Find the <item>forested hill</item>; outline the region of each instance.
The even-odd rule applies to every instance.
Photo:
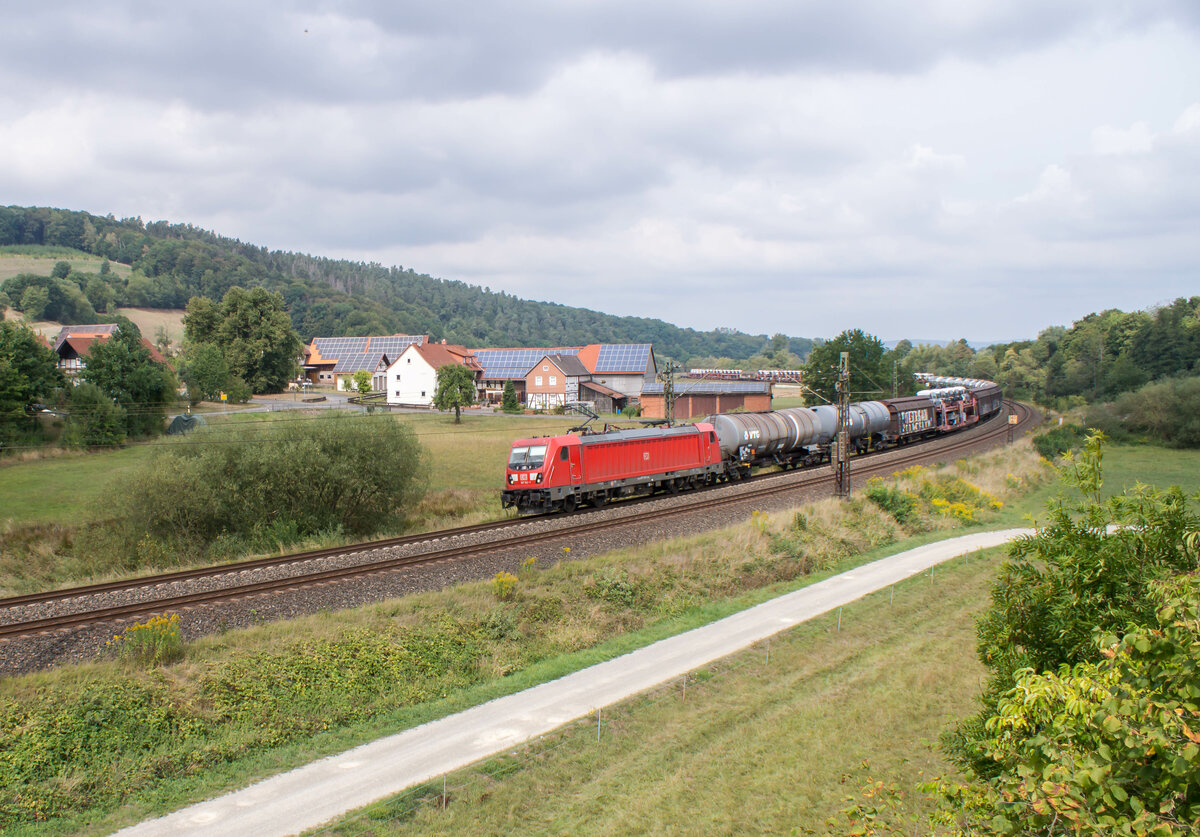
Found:
[[[260,286],[282,293],[296,329],[306,342],[315,336],[354,336],[397,333],[423,334],[472,347],[501,346],[577,345],[598,342],[651,342],[659,355],[677,358],[724,357],[743,361],[763,351],[767,335],[751,335],[727,329],[704,332],[681,328],[657,319],[615,316],[551,303],[528,301],[461,282],[437,279],[411,270],[269,250],[187,225],[97,216],[84,212],[47,208],[0,207],[0,246],[47,246],[73,248],[133,267],[128,278],[107,270],[95,277],[70,276],[78,290],[59,289],[72,302],[60,304],[63,322],[94,322],[119,305],[182,309],[193,295],[219,300],[231,286]],[[12,305],[17,308],[28,285],[11,279],[4,284]],[[807,339],[792,339],[788,348],[802,357],[812,345]],[[53,304],[55,288],[47,288]]]

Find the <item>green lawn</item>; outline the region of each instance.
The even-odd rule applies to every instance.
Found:
[[[464,416],[461,424],[455,424],[452,416],[437,414],[397,414],[395,419],[411,426],[429,453],[429,491],[467,491],[481,508],[493,506],[495,515],[500,513],[498,496],[502,486],[508,452],[515,437],[556,434],[578,423],[578,418],[550,417]],[[0,523],[75,523],[104,517],[103,495],[127,472],[149,455],[151,445],[136,444],[121,450],[67,455],[38,460],[0,464]],[[310,420],[321,416],[291,411],[268,413],[231,413],[224,417],[218,411],[204,413],[207,420],[218,427],[221,422],[270,422]]]
[[[988,591],[999,550],[988,561],[977,556],[938,567],[932,585],[927,574],[871,596],[844,608],[839,631],[836,611],[691,675],[685,699],[680,680],[602,713],[599,741],[595,716],[511,753],[447,776],[450,806],[440,809],[440,781],[410,791],[351,818],[332,830],[337,835],[449,835],[683,833],[724,834],[825,832],[824,826],[872,776],[911,790],[925,777],[954,773],[935,743],[950,720],[970,714],[984,673],[974,654],[974,615]]]
[[[120,450],[86,454],[71,454],[34,461],[0,465],[0,523],[55,523],[70,524],[104,517],[104,507],[101,501],[109,482],[135,466],[150,453],[147,447],[135,446]]]
[[[1105,444],[1103,459],[1104,477],[1103,497],[1112,496],[1132,487],[1140,481],[1163,489],[1177,484],[1187,493],[1200,492],[1200,451],[1170,449],[1147,445],[1125,445]],[[1046,503],[1061,490],[1058,485],[1052,483],[1030,493],[1003,511],[1000,520],[1009,525],[1025,525],[1025,515],[1032,515],[1035,520],[1044,521]]]

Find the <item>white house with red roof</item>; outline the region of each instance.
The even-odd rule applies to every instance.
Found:
[[[463,346],[443,343],[413,344],[404,349],[387,368],[385,381],[387,404],[398,406],[432,406],[433,397],[437,387],[437,370],[443,366],[453,363],[461,364],[471,370],[476,380],[478,394],[482,387],[482,368],[474,359],[470,350]]]

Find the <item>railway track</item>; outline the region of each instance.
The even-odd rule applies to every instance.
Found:
[[[560,525],[530,526],[530,520],[506,520],[436,532],[164,574],[0,599],[0,643],[37,635],[59,634],[88,626],[118,624],[152,614],[178,611],[372,576],[583,537],[614,528],[638,526],[683,515],[709,512],[717,506],[749,504],[833,483],[828,467],[764,475],[740,483],[672,498],[673,503],[617,503],[615,515],[584,511],[551,519]],[[1006,401],[1007,408],[985,424],[935,441],[853,459],[852,472],[855,479],[893,472],[913,464],[954,456],[1003,441],[1011,432],[1006,415],[1017,415],[1021,432],[1040,418],[1030,407]],[[323,558],[359,555],[369,559],[346,566],[311,571],[304,568]],[[298,570],[294,574],[249,582],[239,580],[246,574],[270,568]],[[200,579],[219,585],[214,589],[178,593],[170,589]],[[448,541],[458,542],[408,554],[387,556],[398,549]],[[112,593],[136,596],[138,601],[111,604]],[[51,605],[72,612],[29,617]],[[498,533],[499,538],[478,543],[462,543],[464,539]]]

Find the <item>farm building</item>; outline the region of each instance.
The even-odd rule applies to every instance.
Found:
[[[581,347],[478,349],[473,355],[482,367],[485,396],[488,402],[500,403],[505,382],[513,382],[520,400],[532,407],[553,406],[572,399],[567,397],[567,387],[573,387],[578,400],[592,402],[599,411],[607,412],[622,408],[629,400],[639,399],[644,382],[655,380],[657,369],[651,344],[593,344]],[[580,362],[577,366],[566,357],[574,357]],[[548,358],[560,358],[559,362],[548,362]],[[556,379],[552,385],[549,380],[552,376]]]
[[[765,381],[729,381],[681,380],[675,382],[674,419],[683,419],[706,416],[739,409],[751,412],[771,410],[772,384]],[[647,418],[666,418],[666,401],[663,383],[646,383],[642,391],[642,417]]]
[[[428,335],[406,335],[399,334],[390,336],[314,338],[304,351],[303,368],[304,377],[312,384],[322,384],[334,386],[338,390],[354,390],[353,376],[360,370],[366,370],[382,381],[381,363],[386,370],[385,357],[388,363],[399,356],[409,345],[428,343]]]

